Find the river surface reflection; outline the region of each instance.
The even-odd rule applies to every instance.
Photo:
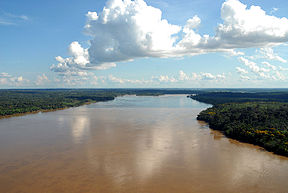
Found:
[[[141,193],[212,192],[288,192],[287,180],[288,176],[288,159],[262,150],[255,146],[241,143],[224,137],[221,133],[209,129],[205,123],[196,121],[196,117],[199,112],[209,106],[190,99],[183,95],[166,95],[158,97],[147,97],[125,96],[109,102],[103,102],[65,110],[5,119],[0,120],[0,192],[33,192],[37,193],[42,192],[96,192],[103,193],[108,192]]]

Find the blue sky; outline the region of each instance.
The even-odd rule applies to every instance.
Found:
[[[0,5],[0,88],[126,88],[152,88],[206,88],[273,87],[287,87],[288,63],[287,51],[288,31],[288,4],[285,0],[265,1],[229,0],[225,1],[203,0],[177,1],[165,0],[127,1],[115,0],[103,1],[87,0],[79,1],[73,0],[67,1],[1,0]]]

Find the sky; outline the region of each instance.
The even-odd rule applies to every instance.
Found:
[[[263,1],[249,0],[183,0],[179,1],[165,0],[68,0],[48,1],[26,0],[0,0],[0,88],[287,88],[288,82],[288,2],[284,0]]]

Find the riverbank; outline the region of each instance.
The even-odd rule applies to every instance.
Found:
[[[197,119],[208,123],[210,128],[213,129],[222,131],[226,136],[237,140],[261,146],[267,150],[283,156],[288,156],[288,103],[268,102],[248,102],[244,103],[229,103],[216,105],[201,112],[197,117]]]
[[[42,90],[0,90],[0,118],[5,118],[15,116],[19,116],[27,114],[52,111],[59,110],[67,108],[74,107],[96,102],[113,100],[117,96],[121,93],[112,93],[107,91],[103,91],[85,90],[65,90],[61,89],[55,90],[48,90],[44,89]]]
[[[23,116],[31,114],[43,113],[48,112],[52,112],[60,110],[64,110],[67,109],[81,106],[86,105],[93,104],[91,103],[101,102],[99,101],[88,101],[90,102],[86,102],[82,104],[73,106],[69,106],[61,108],[49,109],[45,109],[34,111],[22,113],[17,113],[9,115],[0,116],[0,119],[2,119],[14,117]],[[107,101],[109,101],[108,99]]]

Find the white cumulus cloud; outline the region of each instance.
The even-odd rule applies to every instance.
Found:
[[[108,0],[103,10],[99,12],[90,11],[86,14],[87,20],[84,31],[91,38],[89,47],[84,48],[76,41],[72,42],[68,49],[71,56],[67,58],[55,57],[59,63],[51,66],[51,70],[60,73],[72,71],[92,69],[96,70],[107,69],[111,67],[115,67],[117,62],[126,61],[132,61],[133,59],[147,57],[181,57],[187,55],[193,55],[202,54],[210,52],[228,52],[233,55],[243,55],[243,52],[237,52],[233,49],[242,48],[275,46],[288,41],[288,19],[284,17],[280,18],[267,14],[261,7],[257,6],[248,7],[238,0],[227,0],[222,4],[221,13],[222,23],[218,25],[214,36],[204,35],[197,33],[196,28],[201,24],[201,20],[197,15],[187,20],[186,25],[182,26],[171,24],[165,19],[162,18],[162,13],[160,9],[147,5],[144,0]],[[264,51],[268,58],[278,60],[284,62],[285,60],[266,49]],[[250,67],[255,71],[259,71],[256,65]]]
[[[226,41],[226,47],[252,47],[270,44],[280,43],[288,41],[288,18],[278,18],[274,16],[267,15],[265,11],[258,6],[252,6],[249,8],[237,0],[229,0],[223,3],[221,11],[221,16],[224,22],[218,26],[217,33],[216,37],[219,37],[225,43]]]
[[[124,1],[120,0],[110,0],[99,14],[99,15],[95,12],[90,12],[87,23],[85,27],[85,32],[92,37],[90,48],[88,50],[90,58],[90,63],[94,65],[98,65],[103,63],[107,63],[125,61],[140,57],[159,57],[172,50],[176,39],[173,35],[178,33],[181,29],[180,26],[169,24],[167,20],[163,19],[161,10],[148,5],[142,0],[133,1],[127,0]],[[93,17],[90,15],[96,15]]]

